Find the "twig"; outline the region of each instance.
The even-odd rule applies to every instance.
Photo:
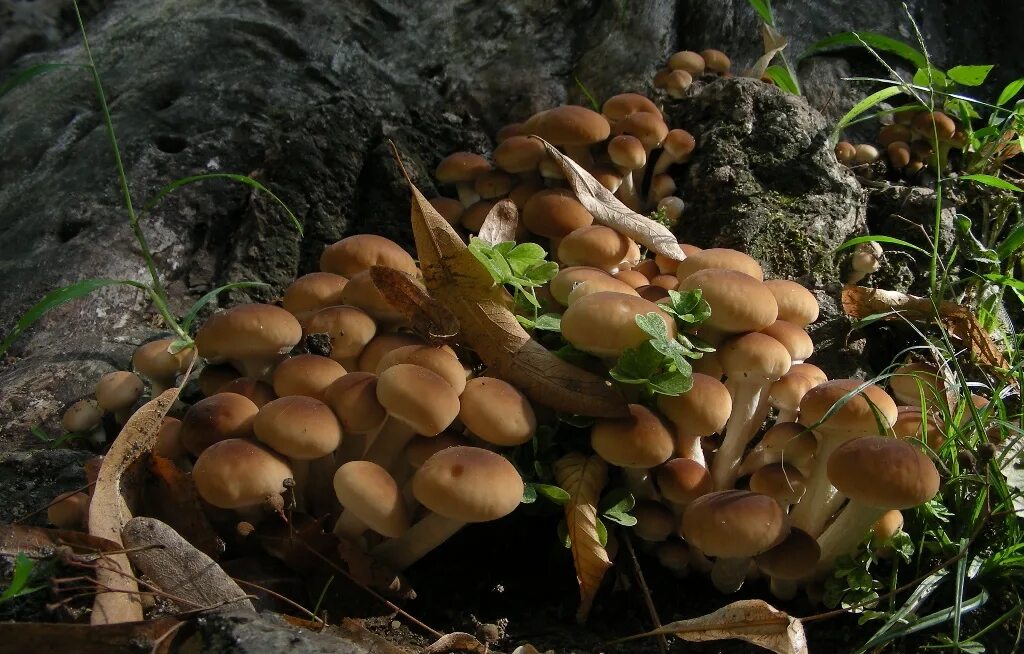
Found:
[[[630,534],[625,530],[620,530],[621,537],[624,542],[632,564],[638,587],[641,591],[644,602],[652,620],[655,630],[659,629],[663,626],[658,615],[657,611],[634,550]],[[668,644],[666,637],[662,634],[657,634],[659,649],[663,654],[667,654]]]
[[[297,609],[309,616],[322,627],[326,625],[325,621],[317,616],[311,611],[307,609],[298,603],[276,592],[255,583],[243,580],[235,577],[230,578],[237,583],[254,588],[266,593],[279,600],[284,602]]]

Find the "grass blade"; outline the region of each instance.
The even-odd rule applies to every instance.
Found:
[[[974,181],[986,185],[1005,190],[1009,190],[1015,192],[1024,193],[1024,189],[1003,179],[987,174],[969,174],[960,176],[958,179]]]
[[[1024,87],[1024,78],[1018,78],[1007,85],[1000,94],[996,102],[999,107],[1007,103],[1015,97]]]
[[[88,279],[54,290],[45,296],[22,316],[15,325],[13,329],[0,344],[0,356],[4,355],[17,337],[47,313],[58,306],[67,302],[89,294],[103,287],[114,285],[125,285],[148,290],[144,284],[129,280],[101,279]]]
[[[299,220],[285,203],[275,194],[258,181],[246,175],[227,173],[208,173],[182,178],[171,182],[159,190],[156,195],[145,204],[140,213],[149,211],[168,195],[180,187],[199,182],[214,179],[226,179],[244,184],[266,194],[278,204],[287,214],[300,236],[303,236],[303,229]]]
[[[920,247],[901,239],[893,237],[881,235],[867,235],[850,239],[837,248],[837,252],[847,248],[855,246],[862,243],[869,242],[887,243],[902,246],[930,256],[931,253]]]
[[[182,323],[183,330],[187,333],[195,319],[203,308],[223,292],[229,290],[240,288],[269,287],[269,284],[258,282],[235,282],[221,286],[210,291],[197,300],[183,318]]]
[[[773,13],[770,2],[770,0],[748,0],[749,3],[767,25],[774,27],[775,23]]]
[[[573,78],[575,83],[584,95],[594,111],[600,112],[601,110],[600,104],[590,91],[578,77],[574,76]]]
[[[916,68],[923,68],[927,66],[927,60],[923,52],[904,42],[888,36],[872,32],[843,32],[825,38],[810,45],[800,56],[798,60],[832,49],[851,47],[861,47],[863,42],[878,50],[894,54],[913,64]]]
[[[88,68],[85,64],[62,63],[44,63],[30,67],[18,72],[11,78],[0,84],[0,97],[34,78],[58,69],[71,67],[84,68]]]
[[[837,143],[842,130],[846,127],[856,118],[863,113],[882,102],[896,95],[904,93],[903,87],[896,85],[882,89],[868,96],[852,107],[839,121],[833,131],[830,139],[833,144]]]
[[[765,74],[778,86],[784,90],[795,95],[800,95],[800,91],[795,81],[787,68],[777,65],[771,65],[765,70]]]

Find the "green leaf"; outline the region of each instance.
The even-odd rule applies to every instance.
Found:
[[[800,91],[795,81],[790,72],[786,67],[778,65],[769,65],[765,71],[765,75],[769,77],[778,87],[794,95],[800,95]]]
[[[636,504],[636,500],[632,493],[626,488],[619,487],[609,490],[602,498],[598,506],[599,513],[603,514],[611,512],[626,513],[632,510]]]
[[[534,328],[545,331],[560,332],[560,328],[561,314],[547,313],[539,316],[537,318],[534,322]]]
[[[0,596],[0,604],[17,597],[39,591],[43,588],[42,586],[30,588],[27,587],[28,582],[36,563],[23,553],[19,553],[16,557],[11,582]]]
[[[927,58],[920,50],[900,40],[884,35],[872,32],[843,32],[825,38],[812,44],[799,56],[798,60],[814,55],[820,52],[838,48],[855,47],[860,47],[865,44],[875,49],[897,55],[919,68],[924,68],[927,64]]]
[[[948,81],[945,73],[935,67],[921,66],[915,73],[912,80],[915,85],[931,89],[943,90],[948,87]]]
[[[648,381],[647,385],[650,390],[655,393],[668,396],[676,396],[688,392],[692,387],[693,383],[692,374],[685,374],[673,371],[652,376]]]
[[[183,330],[187,332],[198,315],[203,308],[225,291],[234,289],[243,288],[269,287],[269,284],[258,282],[236,282],[223,285],[210,291],[198,299],[192,306],[184,317],[181,324]]]
[[[602,516],[610,521],[625,527],[631,527],[636,525],[638,521],[637,518],[627,513],[609,512],[602,515]]]
[[[599,517],[596,520],[596,529],[601,546],[603,547],[607,546],[608,538],[608,533],[607,528],[603,521]]]
[[[571,539],[569,535],[567,525],[564,518],[560,520],[557,526],[557,535],[559,540],[566,549],[571,548]]]
[[[637,384],[643,382],[658,372],[664,360],[663,355],[654,348],[650,341],[646,341],[637,348],[629,348],[622,353],[614,366],[609,372],[613,378],[623,383]]]
[[[671,315],[676,319],[677,326],[683,329],[700,324],[709,318],[711,314],[711,307],[702,297],[702,292],[699,288],[683,293],[673,290],[669,290],[670,303],[662,304],[662,309]]]
[[[538,495],[548,500],[557,505],[564,506],[570,501],[571,497],[569,493],[563,489],[555,485],[535,483],[530,484]]]
[[[1024,193],[1024,189],[1003,179],[987,174],[969,174],[960,176],[958,179],[974,181],[989,186],[1005,190],[1009,190],[1015,192]]]
[[[114,285],[123,285],[135,287],[147,291],[148,287],[141,283],[129,280],[101,279],[87,279],[55,290],[45,296],[25,313],[18,321],[12,330],[0,344],[0,358],[4,355],[17,337],[47,313],[62,304],[89,294],[103,287]]]
[[[839,120],[830,137],[831,144],[834,144],[838,142],[840,135],[845,127],[852,123],[856,118],[873,107],[894,96],[905,92],[901,86],[890,86],[874,93],[866,97],[856,104]]]
[[[50,443],[51,441],[50,437],[47,434],[42,428],[37,425],[30,428],[30,433],[35,437],[41,441],[45,443]]]
[[[534,285],[541,285],[549,281],[555,277],[559,271],[558,263],[547,261],[542,261],[532,265],[524,271],[523,277]]]
[[[1006,104],[1018,94],[1024,86],[1024,78],[1019,78],[1007,84],[998,97],[996,104],[998,106],[1002,106]]]
[[[0,97],[34,78],[59,69],[71,67],[76,68],[88,68],[88,64],[58,63],[44,63],[31,66],[14,74],[10,79],[4,81],[0,86]]]
[[[535,503],[538,497],[538,493],[535,485],[531,483],[524,484],[524,489],[522,497],[520,501],[523,504],[531,504]]]
[[[765,23],[773,27],[775,26],[774,18],[770,2],[770,0],[748,0],[750,5],[758,14]]]
[[[288,206],[280,198],[258,181],[246,175],[227,173],[208,173],[182,178],[171,182],[159,190],[156,195],[145,204],[139,214],[150,210],[158,204],[165,197],[180,187],[203,181],[215,179],[226,179],[247,185],[266,194],[284,210],[300,236],[304,234],[301,223]]]
[[[668,331],[663,319],[658,313],[652,312],[645,314],[639,314],[635,316],[635,323],[647,334],[652,338],[664,340],[668,338]]]
[[[857,245],[863,243],[870,242],[887,243],[911,249],[931,257],[931,253],[920,247],[901,239],[882,235],[869,235],[851,239],[845,242],[836,250],[837,252]]]
[[[962,65],[949,69],[947,72],[948,77],[958,84],[969,86],[978,86],[983,83],[994,66],[992,65]]]
[[[1000,260],[1004,260],[1014,253],[1020,250],[1024,245],[1024,223],[1018,225],[997,245],[996,250]]]

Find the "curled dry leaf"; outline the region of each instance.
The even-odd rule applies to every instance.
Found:
[[[559,165],[569,186],[579,201],[593,216],[596,223],[609,227],[617,231],[649,249],[670,259],[682,261],[685,257],[676,238],[668,228],[661,224],[628,208],[581,166],[560,152],[553,145],[536,136],[532,136],[543,143],[549,156]]]
[[[107,625],[0,622],[0,644],[7,645],[10,649],[0,645],[0,651],[11,652],[30,652],[34,654],[109,654],[113,652],[149,652],[153,654],[167,654],[172,651],[173,634],[184,623],[173,617],[163,617],[153,620]]]
[[[122,494],[132,492],[138,481],[129,479],[129,468],[146,454],[152,451],[162,420],[178,396],[180,389],[175,387],[167,390],[146,404],[133,414],[111,446],[101,465],[90,504],[88,525],[90,534],[121,544],[121,530],[133,516]],[[91,616],[92,625],[140,621],[143,616],[137,582],[132,573],[128,557],[124,554],[112,554],[104,558],[104,565],[97,567],[96,582],[110,591],[97,593]]]
[[[421,650],[421,654],[450,654],[454,652],[467,652],[473,654],[488,654],[488,648],[475,637],[473,635],[463,632],[453,632],[443,636],[435,642]]]
[[[562,412],[593,417],[621,417],[629,414],[626,402],[607,380],[570,364],[534,342],[509,309],[503,287],[498,286],[457,234],[418,190],[405,173],[412,195],[411,219],[418,257],[426,286],[432,295],[456,315],[461,326],[461,335],[489,368],[489,374],[502,378],[518,387],[533,401]]]
[[[657,635],[671,635],[690,642],[699,642],[729,639],[739,639],[779,654],[807,654],[808,648],[805,634],[800,620],[792,617],[761,600],[741,600],[728,605],[710,614],[696,618],[674,622],[653,631],[624,640]]]
[[[480,239],[491,245],[495,245],[502,242],[514,241],[519,223],[519,212],[512,200],[504,199],[496,203],[490,210],[485,218],[477,236]]]
[[[894,291],[848,285],[843,287],[842,304],[844,312],[850,317],[858,320],[879,314],[898,312],[903,318],[913,321],[930,321],[934,319],[935,311],[931,300]],[[954,302],[942,302],[938,307],[939,320],[950,334],[964,343],[979,363],[993,369],[1004,369],[1008,366],[1005,357],[970,310]],[[887,319],[899,319],[895,314]]]
[[[158,588],[188,602],[189,606],[180,606],[180,610],[193,610],[229,604],[235,608],[256,611],[244,592],[215,561],[192,545],[167,524],[153,518],[135,517],[128,522],[120,533],[132,564]]]
[[[746,73],[745,76],[757,79],[760,79],[765,73],[773,58],[788,45],[787,39],[780,34],[776,29],[763,22],[761,26],[761,31],[764,48],[764,53],[752,66]]]
[[[556,483],[570,494],[570,498],[564,508],[567,529],[581,597],[580,605],[576,617],[581,623],[586,621],[597,591],[606,572],[612,565],[605,548],[601,545],[597,523],[598,518],[597,509],[601,491],[607,482],[607,465],[597,454],[589,457],[577,452],[573,452],[556,461],[553,467]]]
[[[381,266],[372,266],[370,270],[371,280],[391,307],[400,313],[411,323],[412,329],[434,346],[439,346],[453,339],[458,335],[460,328],[459,320],[447,307],[433,298],[401,271]]]
[[[110,540],[75,531],[34,527],[18,524],[0,525],[0,556],[15,556],[20,553],[33,557],[49,556],[58,547],[69,547],[77,553],[92,553],[113,551],[123,549],[120,544]]]
[[[148,515],[162,520],[203,553],[212,557],[219,557],[224,546],[209,521],[204,511],[192,477],[181,470],[170,460],[153,454],[150,460],[149,469],[152,475],[145,488],[144,499],[144,511]]]

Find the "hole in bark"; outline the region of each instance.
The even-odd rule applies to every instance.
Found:
[[[165,135],[161,136],[157,136],[154,141],[156,146],[160,151],[171,154],[176,154],[181,152],[186,148],[188,144],[187,140],[178,136]]]
[[[69,241],[92,224],[87,220],[79,219],[65,219],[59,226],[57,236],[60,242],[64,243]]]

